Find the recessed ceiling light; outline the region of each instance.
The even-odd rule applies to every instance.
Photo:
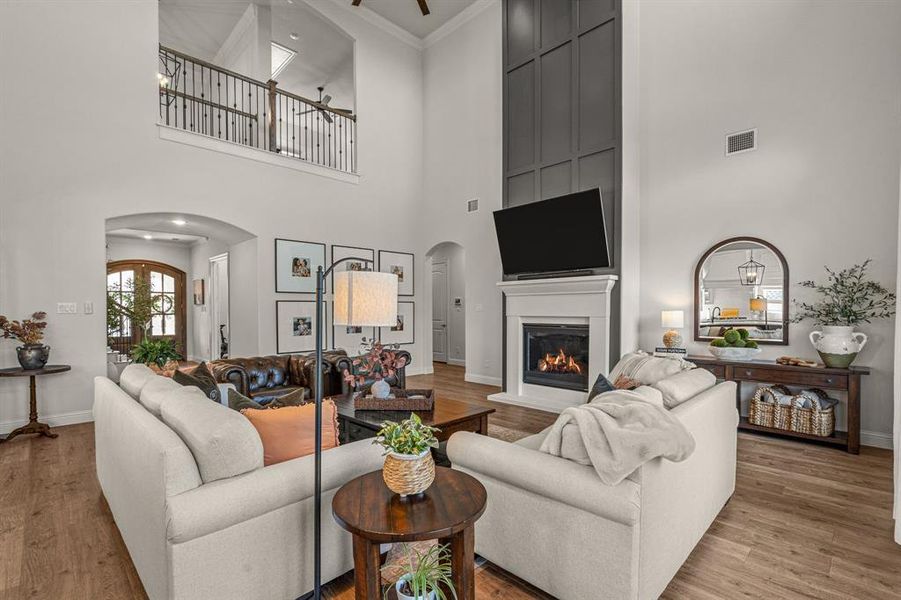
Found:
[[[182,219],[174,219],[173,218],[172,223],[178,226],[182,226],[186,225],[186,221]]]
[[[148,240],[152,240],[153,238],[153,236],[149,234],[145,234],[144,236],[143,234],[143,239]]]
[[[290,39],[291,39],[295,41],[299,39],[299,34],[293,32],[289,34]]]

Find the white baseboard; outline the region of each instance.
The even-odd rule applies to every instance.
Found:
[[[77,424],[93,421],[93,414],[91,409],[84,411],[78,411],[56,415],[40,415],[38,420],[53,427]],[[6,435],[15,429],[28,423],[27,419],[20,420],[0,422],[0,434]]]
[[[496,377],[466,372],[463,379],[467,382],[488,385],[498,387],[502,387],[502,380],[500,377]]]
[[[888,449],[893,449],[893,436],[890,434],[880,432],[866,431],[861,431],[860,438],[860,445]]]
[[[446,364],[456,366],[465,367],[465,360],[463,359],[456,359],[448,358],[446,362]]]

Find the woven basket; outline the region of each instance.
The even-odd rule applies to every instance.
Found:
[[[789,389],[781,385],[777,385],[769,387],[759,387],[751,400],[749,407],[749,422],[755,425],[784,430],[791,430],[793,409],[791,405],[782,405],[777,402],[774,392],[778,391],[782,394],[787,395],[791,394]]]
[[[382,474],[388,488],[402,497],[422,493],[431,485],[435,477],[435,464],[430,450],[426,450],[423,454],[417,455],[388,454],[385,458]]]
[[[814,408],[803,408],[804,397],[800,395],[794,397],[791,421],[791,431],[824,437],[833,436],[835,425],[835,418],[834,405],[826,408],[820,408],[818,402]],[[825,391],[815,388],[808,390],[823,398],[829,398]]]

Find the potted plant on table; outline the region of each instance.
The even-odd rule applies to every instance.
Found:
[[[166,339],[154,339],[146,337],[131,349],[131,356],[136,363],[143,363],[152,368],[156,367],[162,368],[171,361],[179,361],[182,357],[177,350],[173,341]]]
[[[363,354],[353,360],[354,373],[345,369],[343,375],[346,381],[358,389],[363,387],[369,379],[374,379],[370,389],[374,398],[384,399],[390,397],[391,389],[386,379],[395,376],[397,370],[404,367],[406,363],[406,358],[397,356],[398,345],[385,346],[374,340],[368,343],[364,337],[362,346]]]
[[[18,361],[24,370],[35,370],[43,368],[46,364],[49,358],[50,347],[42,344],[45,329],[47,325],[45,312],[40,311],[32,314],[30,318],[21,321],[9,320],[6,316],[0,315],[0,330],[4,339],[14,338],[23,344],[16,348]]]
[[[386,598],[390,587],[394,587],[400,600],[449,600],[444,590],[448,590],[453,598],[457,598],[456,592],[451,579],[451,562],[449,548],[445,545],[438,544],[431,546],[426,552],[412,551],[408,545],[404,543],[405,561],[403,565],[385,565],[389,568],[399,567],[405,570],[405,574],[398,579],[394,585],[386,588],[385,593]]]
[[[803,287],[815,290],[821,298],[813,303],[793,301],[796,311],[791,320],[796,323],[810,318],[822,328],[809,334],[810,340],[826,366],[837,368],[848,368],[868,341],[866,334],[854,331],[854,327],[862,323],[869,323],[874,319],[889,318],[895,314],[896,295],[877,282],[868,278],[867,271],[872,259],[868,259],[863,263],[836,272],[826,266],[827,282],[823,285],[810,280],[799,283]]]
[[[409,418],[401,422],[385,421],[373,442],[386,448],[383,470],[383,478],[388,488],[403,497],[424,492],[434,482],[435,472],[435,465],[430,448],[438,448],[438,441],[434,434],[441,430],[424,424],[418,415],[411,413]]]

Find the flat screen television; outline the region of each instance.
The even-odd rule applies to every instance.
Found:
[[[599,189],[594,189],[493,212],[504,274],[508,276],[557,272],[578,271],[608,267],[610,263],[601,195]]]

